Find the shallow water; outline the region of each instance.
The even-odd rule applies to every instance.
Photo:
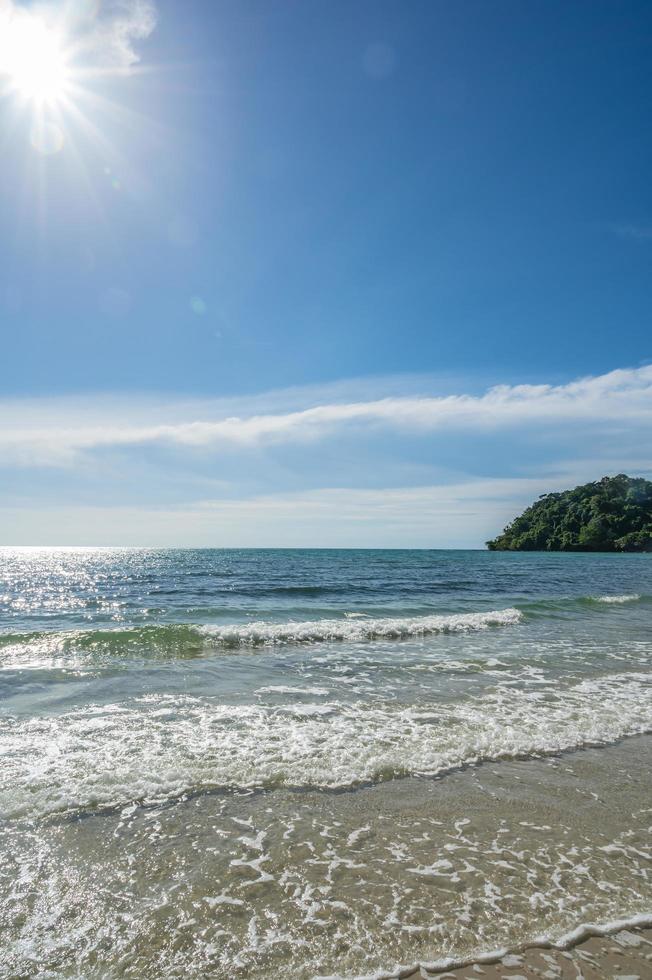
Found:
[[[190,551],[6,549],[0,553],[0,810],[3,818],[0,908],[6,939],[0,950],[0,968],[5,976],[349,976],[525,940],[545,930],[568,930],[580,922],[649,913],[650,739],[635,737],[651,730],[652,557],[415,551]]]

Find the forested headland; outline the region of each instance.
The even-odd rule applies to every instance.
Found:
[[[489,550],[586,551],[615,552],[652,551],[652,482],[642,478],[633,478],[621,474],[561,492],[544,494],[508,525],[500,535],[486,543]]]

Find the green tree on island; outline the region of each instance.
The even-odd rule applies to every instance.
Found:
[[[562,492],[544,494],[506,527],[502,534],[485,543],[490,550],[584,551],[619,552],[652,551],[652,482],[642,478],[633,478],[620,474]]]

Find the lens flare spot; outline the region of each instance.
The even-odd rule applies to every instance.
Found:
[[[206,302],[202,298],[198,296],[193,296],[190,302],[191,310],[197,315],[201,316],[206,314],[208,308]]]
[[[49,156],[57,154],[63,148],[64,142],[64,135],[61,129],[54,123],[40,120],[34,125],[31,132],[31,143],[34,149],[44,156]]]

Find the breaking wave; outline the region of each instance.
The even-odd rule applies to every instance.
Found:
[[[309,644],[331,641],[356,641],[380,639],[400,639],[446,633],[461,633],[517,624],[522,618],[522,613],[513,607],[502,610],[461,614],[420,616],[409,618],[396,617],[374,618],[351,614],[345,619],[320,619],[301,622],[289,621],[278,623],[264,621],[230,625],[190,625],[176,624],[110,629],[57,631],[26,634],[6,634],[0,637],[0,669],[52,666],[58,659],[73,655],[88,655],[94,661],[134,656],[168,659],[197,657],[212,649],[234,649]]]
[[[460,614],[423,616],[409,618],[399,617],[373,618],[348,616],[345,620],[325,619],[303,622],[287,622],[281,623],[257,622],[232,626],[199,626],[200,631],[214,643],[228,647],[318,643],[329,641],[353,641],[383,639],[402,639],[444,633],[456,633],[483,630],[493,626],[506,626],[518,624],[522,618],[522,613],[514,607],[495,611]]]

